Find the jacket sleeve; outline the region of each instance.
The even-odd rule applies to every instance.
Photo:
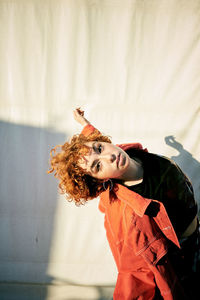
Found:
[[[183,288],[175,272],[170,260],[168,256],[168,254],[167,254],[154,266],[153,267],[153,271],[155,278],[156,283],[158,287],[163,298],[163,299],[168,300],[174,300],[172,299],[181,300],[188,300],[188,298],[185,293]]]
[[[81,134],[82,134],[87,137],[88,136],[96,131],[100,132],[93,126],[94,125],[89,124],[85,126],[84,127],[81,132]]]

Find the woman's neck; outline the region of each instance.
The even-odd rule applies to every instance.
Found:
[[[141,161],[138,159],[137,159],[133,158],[135,159],[130,159],[130,164],[127,170],[122,176],[120,179],[121,179],[124,185],[129,186],[138,184],[142,182],[143,180],[143,169]]]

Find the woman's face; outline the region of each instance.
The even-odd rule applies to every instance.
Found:
[[[89,142],[85,144],[90,147],[89,153],[83,156],[79,163],[80,166],[89,174],[93,177],[99,179],[120,178],[124,173],[127,169],[130,163],[130,158],[127,153],[120,148],[110,143],[93,141],[95,142]]]

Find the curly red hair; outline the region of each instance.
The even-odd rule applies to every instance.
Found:
[[[50,173],[55,172],[54,176],[59,179],[60,183],[59,182],[60,193],[65,194],[68,201],[74,201],[76,205],[84,204],[87,201],[97,197],[102,192],[103,188],[103,180],[96,179],[88,174],[78,165],[78,161],[80,160],[82,156],[89,152],[89,147],[85,145],[88,142],[95,141],[111,143],[110,138],[101,134],[98,130],[96,130],[88,136],[81,134],[73,136],[70,141],[62,145],[58,145],[50,151],[51,161],[50,159],[51,169],[47,172]],[[60,148],[61,151],[56,153],[57,148]]]

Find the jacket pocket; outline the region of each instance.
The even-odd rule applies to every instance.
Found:
[[[168,252],[168,245],[166,240],[164,237],[160,236],[160,237],[155,238],[147,247],[135,255],[141,255],[146,262],[153,265],[157,264],[162,257]]]
[[[149,264],[155,265],[168,251],[168,241],[165,237],[156,223],[153,218],[148,217],[145,214],[142,218],[136,217],[132,220],[127,237],[126,243],[134,252],[135,256],[140,256]]]

